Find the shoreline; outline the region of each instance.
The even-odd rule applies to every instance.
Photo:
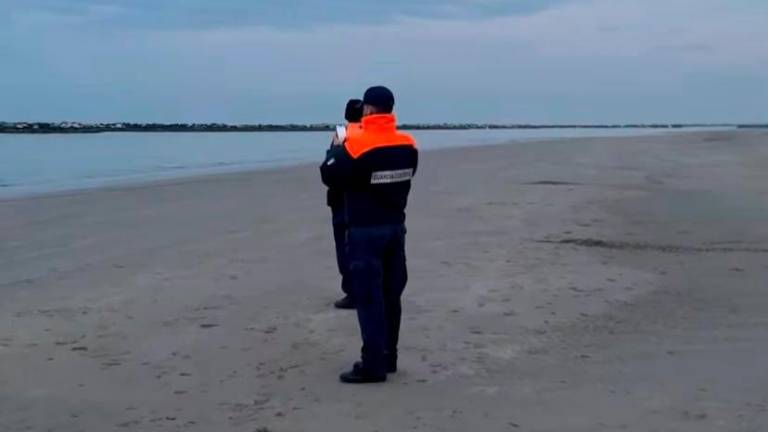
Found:
[[[120,126],[112,126],[104,127],[87,125],[80,127],[55,127],[51,128],[33,127],[17,127],[16,124],[27,124],[34,125],[35,123],[18,122],[6,127],[0,127],[0,134],[39,135],[64,134],[134,133],[230,133],[234,132],[249,133],[272,132],[334,132],[336,124],[308,125],[224,125],[220,126],[190,125],[181,127],[170,125],[128,127]],[[487,124],[457,124],[437,125],[429,124],[421,125],[405,124],[398,127],[401,131],[440,131],[463,130],[530,130],[553,129],[650,129],[669,130],[734,128],[738,129],[747,128],[768,128],[768,124],[740,124],[736,123],[710,124],[653,123],[649,124],[559,125],[535,125],[531,124],[513,125]]]
[[[92,191],[105,189],[109,190],[159,185],[166,183],[174,183],[201,178],[235,175],[266,170],[283,169],[306,166],[312,166],[316,162],[296,161],[291,161],[274,165],[256,166],[238,166],[202,169],[190,168],[188,173],[182,173],[185,170],[149,173],[132,177],[115,178],[110,180],[104,179],[96,179],[88,181],[75,179],[70,181],[70,185],[50,186],[21,185],[11,184],[0,188],[0,202],[30,198],[44,198],[50,196],[65,196]],[[469,144],[462,146],[431,149],[425,150],[429,152],[494,146],[503,146],[534,142],[545,144],[549,142],[559,142],[565,140],[598,139],[615,139],[632,138],[643,135],[637,135],[594,137],[560,137],[524,138],[479,145]],[[658,137],[673,134],[693,134],[706,132],[699,129],[695,130],[679,130],[659,131]],[[10,188],[26,188],[26,191],[10,192]],[[70,186],[74,183],[87,183],[81,186]],[[729,129],[712,129],[715,132]],[[318,165],[322,155],[318,154]]]

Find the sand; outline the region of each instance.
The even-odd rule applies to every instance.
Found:
[[[768,132],[726,131],[626,138],[576,139],[425,152],[411,199],[408,246],[411,280],[405,295],[400,371],[383,385],[353,386],[340,384],[336,377],[358,357],[359,338],[355,314],[330,308],[339,293],[331,237],[330,218],[315,166],[204,177],[145,185],[0,201],[0,431],[468,431],[768,431]]]

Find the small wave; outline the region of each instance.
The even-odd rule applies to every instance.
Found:
[[[158,165],[153,168],[155,169],[150,169],[147,171],[153,171],[157,170],[164,171],[190,170],[194,170],[212,168],[234,166],[242,164],[242,162],[236,161],[223,161],[219,162],[213,162],[193,164],[186,165],[168,164]]]

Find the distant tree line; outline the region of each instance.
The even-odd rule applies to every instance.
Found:
[[[296,124],[269,124],[247,125],[234,125],[219,123],[194,124],[180,123],[99,123],[91,124],[77,123],[19,122],[15,123],[0,122],[0,133],[90,133],[113,132],[268,132],[297,131],[333,131],[335,126],[331,124],[312,124],[308,125]]]
[[[0,133],[26,133],[33,134],[78,133],[127,132],[296,132],[333,131],[336,125],[329,123],[309,124],[247,124],[235,125],[220,123],[93,123],[65,122],[56,123],[46,122],[0,122]],[[483,129],[569,129],[577,128],[588,129],[648,128],[659,129],[674,129],[696,127],[728,127],[751,128],[768,128],[768,124],[668,124],[662,123],[640,124],[491,124],[466,123],[443,123],[439,124],[402,124],[401,128],[407,130],[460,130]]]

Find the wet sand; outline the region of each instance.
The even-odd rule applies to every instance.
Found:
[[[411,199],[408,246],[411,280],[405,295],[400,371],[384,385],[344,386],[336,378],[358,356],[359,338],[355,314],[330,308],[339,293],[329,218],[316,167],[302,167],[208,177],[0,202],[0,430],[4,431],[407,431],[768,431],[768,131],[728,131],[628,138],[575,139],[425,152]]]

